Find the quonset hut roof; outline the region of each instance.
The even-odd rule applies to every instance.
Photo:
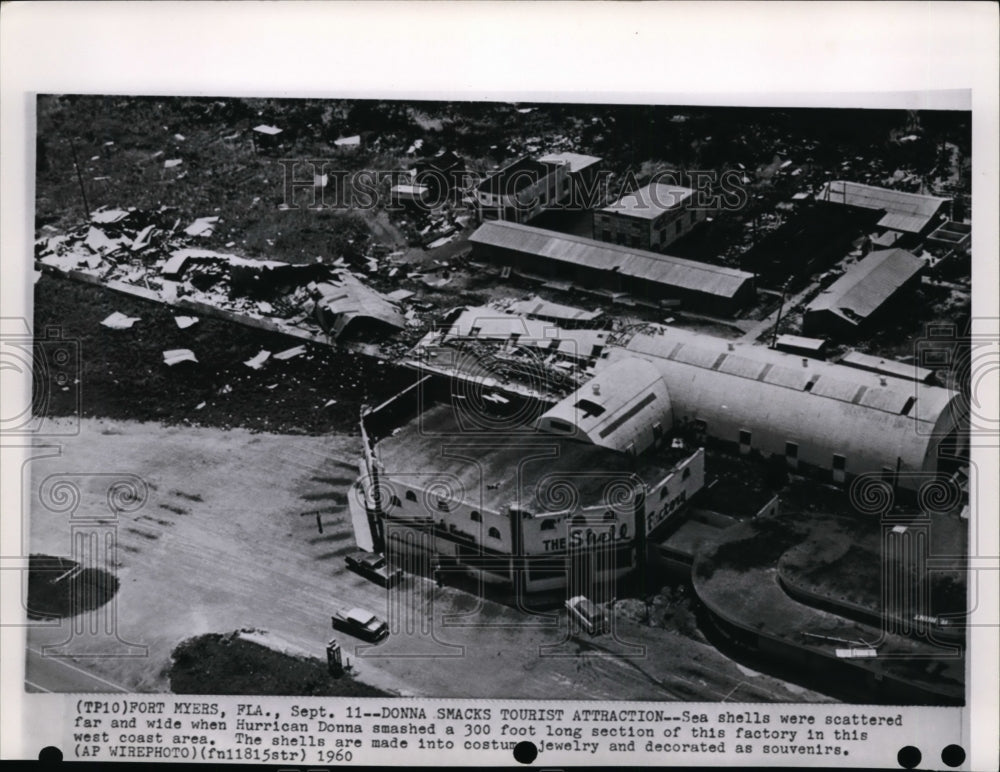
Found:
[[[935,469],[936,442],[961,421],[961,395],[951,390],[811,359],[803,367],[801,358],[765,348],[665,327],[662,334],[637,334],[622,348],[611,347],[608,363],[624,357],[641,356],[656,364],[666,384],[675,422],[683,418],[705,420],[710,434],[735,441],[741,429],[780,442],[801,442],[800,457],[812,450],[816,460],[802,459],[828,468],[834,453],[848,457],[853,468],[875,471],[894,466],[899,458],[903,470]]]
[[[596,240],[567,235],[506,221],[489,221],[482,224],[469,239],[471,243],[535,255],[573,265],[582,265],[593,269],[610,271],[688,290],[724,297],[734,297],[743,286],[753,281],[753,274],[734,269],[711,265],[681,258],[633,249]]]
[[[631,443],[635,447],[639,433],[658,423],[667,431],[672,423],[670,400],[665,383],[657,367],[647,360],[634,357],[621,360],[602,370],[582,387],[559,402],[537,419],[536,426],[544,431],[563,434],[572,438],[624,452]],[[572,433],[559,432],[560,422],[573,428]]]

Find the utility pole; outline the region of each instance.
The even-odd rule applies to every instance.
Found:
[[[69,141],[74,162],[74,166],[79,184],[86,222],[90,222],[90,211],[87,200],[83,181],[77,156],[75,142],[71,138]]]
[[[778,331],[783,311],[783,306],[785,301],[785,297],[788,286],[788,280],[782,285],[782,293],[777,316],[773,331],[771,344],[770,348],[774,348],[776,345],[776,340],[778,335]]]

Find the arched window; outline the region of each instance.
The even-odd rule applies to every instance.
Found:
[[[556,521],[553,519],[546,519],[541,522],[540,530],[544,531],[556,529]]]
[[[395,508],[401,508],[402,506],[401,500],[394,494],[391,497],[391,506]]]
[[[417,497],[414,491],[410,490],[405,491],[405,497],[408,501],[415,502],[417,501]]]
[[[614,514],[611,510],[607,510],[604,514],[603,519],[605,521],[613,521],[615,518]]]
[[[490,527],[488,531],[489,538],[500,539],[501,537],[500,531],[495,527]]]
[[[475,522],[482,522],[481,516],[478,511],[474,510],[470,512],[470,519]]]

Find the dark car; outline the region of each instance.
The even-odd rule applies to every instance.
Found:
[[[359,551],[348,554],[345,558],[345,562],[350,569],[363,576],[385,587],[392,587],[399,583],[403,576],[402,570],[389,566],[385,557],[379,554],[365,551]]]
[[[332,617],[332,625],[334,629],[345,631],[362,639],[372,642],[379,642],[388,636],[388,627],[385,621],[366,609],[358,608],[353,608],[347,611],[336,611]]]
[[[610,621],[605,611],[583,595],[570,598],[564,604],[573,619],[592,636],[607,633],[610,629]]]

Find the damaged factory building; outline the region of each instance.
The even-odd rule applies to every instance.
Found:
[[[442,327],[427,334],[401,362],[421,373],[421,381],[362,416],[364,507],[356,503],[352,515],[358,546],[385,553],[414,573],[457,571],[522,592],[566,590],[600,600],[612,598],[616,581],[635,571],[642,576],[649,543],[655,543],[657,529],[682,521],[705,483],[705,445],[736,455],[756,454],[778,461],[790,471],[841,486],[872,472],[901,493],[910,494],[929,476],[954,474],[961,465],[964,418],[960,395],[950,390],[856,365],[811,360],[760,347],[650,323],[643,331],[572,330],[491,307],[458,309]]]
[[[849,366],[817,361],[665,327],[624,337],[589,329],[566,330],[547,324],[539,338],[530,334],[538,322],[491,308],[464,309],[447,329],[429,333],[403,363],[423,373],[421,381],[362,416],[365,511],[353,514],[356,541],[363,548],[387,553],[416,573],[451,569],[528,592],[564,589],[606,599],[615,581],[642,567],[650,535],[678,516],[705,485],[705,443],[742,455],[754,452],[781,459],[788,470],[842,485],[863,474],[875,472],[903,491],[931,475],[955,473],[961,448],[940,451],[962,437],[959,396],[950,390]],[[505,366],[504,354],[513,348],[522,352],[520,367]]]
[[[521,593],[570,589],[604,602],[614,596],[614,582],[640,567],[646,559],[646,537],[682,509],[704,485],[704,450],[671,441],[672,411],[669,396],[654,365],[632,358],[607,369],[550,407],[538,400],[497,394],[488,386],[478,394],[451,393],[446,381],[430,376],[363,416],[365,513],[353,513],[356,541],[363,548],[386,552],[414,573],[459,572]]]

